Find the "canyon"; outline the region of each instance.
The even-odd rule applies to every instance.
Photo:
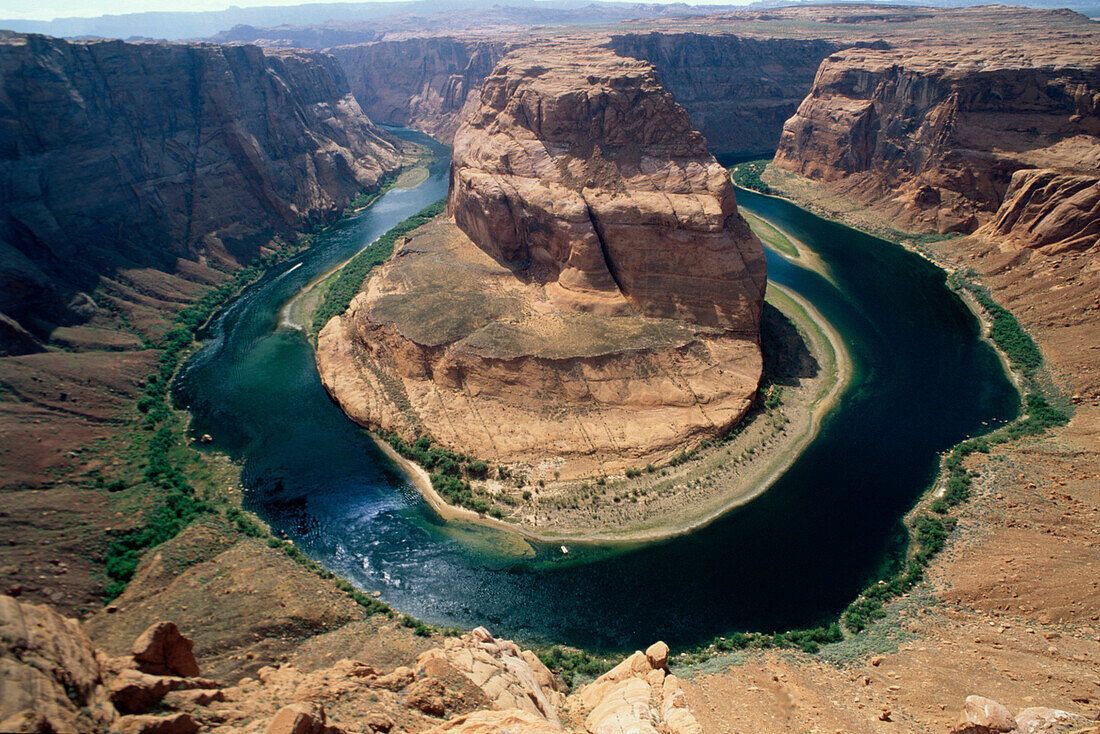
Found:
[[[459,126],[479,113],[489,71],[507,51],[532,41],[532,30],[512,26],[492,41],[459,35],[364,43],[361,36],[305,34],[309,44],[358,43],[324,53],[235,46],[80,43],[9,34],[3,43],[4,217],[5,337],[6,349],[36,353],[0,358],[3,576],[3,664],[37,667],[3,690],[3,723],[28,729],[109,726],[118,721],[103,702],[114,676],[102,655],[128,658],[134,639],[155,622],[171,618],[190,637],[203,672],[223,682],[217,689],[176,687],[157,717],[188,716],[195,726],[263,731],[278,716],[320,723],[350,730],[476,730],[496,725],[556,731],[527,710],[504,725],[486,690],[452,674],[490,644],[500,691],[515,689],[517,661],[503,640],[420,637],[393,618],[369,614],[337,586],[214,512],[147,555],[124,595],[103,608],[101,558],[108,543],[142,511],[132,494],[94,488],[93,471],[120,472],[133,458],[123,441],[141,418],[133,407],[160,353],[142,346],[167,331],[171,316],[295,230],[331,221],[350,199],[399,165],[401,149],[367,119],[410,124],[462,142]],[[959,523],[913,593],[887,604],[885,618],[820,655],[753,648],[698,664],[666,660],[682,684],[677,695],[702,731],[951,731],[965,696],[981,692],[1019,711],[1043,704],[1067,715],[1020,731],[1093,731],[1100,692],[1096,518],[1100,508],[1100,304],[1097,300],[1097,29],[1069,11],[821,6],[638,20],[628,28],[572,29],[585,43],[649,62],[714,152],[780,151],[763,178],[774,190],[826,214],[888,236],[985,285],[1034,337],[1074,413],[1068,425],[970,456],[972,499],[953,513]],[[567,259],[555,249],[563,236],[538,228],[550,257],[531,258],[530,276],[516,278],[517,238],[507,251],[485,252],[479,245],[509,220],[482,207],[494,200],[470,186],[463,213],[469,232],[439,221],[433,247],[460,251],[473,273],[548,306]],[[752,324],[752,311],[730,308],[703,317],[696,303],[677,318],[658,292],[612,288],[593,246],[563,321],[583,323],[596,305],[662,314],[675,334],[663,357],[712,339],[717,326]],[[398,347],[411,363],[432,365],[434,352],[372,313],[385,297],[400,297],[397,266],[438,256],[413,236],[391,268],[390,291],[361,295],[349,315],[353,337]],[[648,716],[668,713],[641,655],[616,698]],[[506,141],[479,130],[465,170],[511,185],[510,173],[477,151]],[[570,165],[539,172],[574,202],[577,157],[555,152]],[[202,492],[234,488],[239,472],[220,466]],[[562,692],[520,651],[548,700]],[[46,630],[30,647],[11,631],[18,625]],[[172,104],[140,85],[146,76],[161,80]],[[30,602],[48,602],[84,623],[67,622]],[[204,690],[221,691],[227,701],[197,704]],[[391,408],[360,407],[366,417]],[[394,71],[370,76],[374,63]]]
[[[748,411],[762,371],[758,334],[766,273],[762,247],[739,214],[727,172],[708,154],[704,140],[646,63],[624,59],[599,47],[534,45],[509,54],[484,81],[479,103],[455,134],[448,208],[455,225],[443,222],[413,232],[344,316],[326,326],[318,338],[318,366],[327,389],[355,420],[413,442],[420,435],[483,460],[543,468],[536,479],[574,479],[664,461],[691,445],[729,430]]]
[[[355,194],[378,187],[383,174],[398,167],[401,157],[396,145],[363,114],[337,64],[327,55],[291,50],[265,52],[255,47],[190,46],[112,42],[72,43],[57,39],[7,33],[0,39],[4,140],[0,171],[6,198],[0,229],[4,258],[0,311],[44,338],[52,325],[86,324],[102,307],[89,294],[109,281],[99,300],[136,312],[151,306],[132,291],[144,291],[147,298],[171,301],[221,276],[216,272],[251,262],[272,239],[333,221]],[[152,271],[167,274],[169,283],[148,274]],[[136,274],[130,284],[119,273]]]

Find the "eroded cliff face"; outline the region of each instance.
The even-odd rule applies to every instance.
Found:
[[[791,117],[810,90],[817,69],[825,57],[841,48],[841,44],[826,40],[758,39],[727,34],[663,33],[614,35],[608,46],[618,54],[647,61],[656,68],[665,86],[689,114],[693,124],[707,139],[710,150],[715,153],[754,153],[774,150],[786,120]]]
[[[758,332],[767,271],[762,248],[738,213],[730,179],[648,64],[590,46],[539,45],[512,52],[485,81],[478,107],[455,135],[449,207],[455,222],[439,219],[408,238],[342,316],[332,320],[319,335],[317,358],[322,381],[344,410],[358,422],[411,438],[421,434],[475,457],[536,468],[553,480],[620,472],[629,467],[662,461],[737,424],[750,406],[762,372]]]
[[[826,184],[833,190],[873,206],[902,228],[915,231],[970,232],[993,218],[1013,183],[1013,175],[1021,169],[1048,168],[1068,174],[1094,175],[1100,167],[1100,62],[1094,54],[1061,55],[1031,50],[997,50],[962,46],[890,52],[854,48],[831,55],[822,63],[811,92],[784,128],[775,165]]]
[[[382,174],[399,162],[396,148],[361,111],[335,61],[324,54],[204,45],[131,44],[120,42],[71,43],[42,36],[6,34],[0,41],[0,160],[0,242],[4,252],[2,310],[16,317],[66,311],[60,293],[94,289],[98,276],[121,267],[147,266],[171,272],[178,256],[244,263],[272,236],[333,219],[354,195],[377,185]]]
[[[349,81],[351,91],[370,118],[383,123],[416,127],[450,143],[461,120],[467,102],[476,103],[482,81],[513,45],[502,42],[460,40],[444,37],[436,37],[340,46],[328,50],[339,62]]]
[[[1100,175],[1069,174],[1047,169],[1024,169],[1013,174],[1009,188],[993,220],[981,230],[981,234],[1004,243],[1008,247],[1039,249],[1046,254],[1055,255],[1070,251],[1095,251],[1100,249]]]
[[[455,134],[449,209],[459,227],[481,248],[502,262],[513,264],[537,263],[557,306],[610,315],[629,312],[756,334],[767,273],[762,248],[737,210],[734,192],[726,170],[716,163],[685,112],[662,87],[650,64],[623,58],[601,48],[534,46],[510,54],[485,81],[479,106]]]

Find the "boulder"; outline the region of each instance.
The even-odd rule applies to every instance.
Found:
[[[299,702],[284,707],[279,710],[265,729],[265,734],[344,734],[341,728],[328,725],[325,711],[320,705],[304,702]]]
[[[456,717],[438,727],[429,730],[424,734],[501,734],[505,732],[509,734],[561,734],[562,730],[539,716],[526,711],[512,709],[498,711],[486,710],[478,711]]]
[[[645,654],[648,661],[653,668],[658,669],[662,669],[667,667],[669,652],[669,648],[667,644],[662,641],[658,641],[646,649]]]
[[[140,635],[133,645],[132,650],[133,658],[139,670],[152,675],[176,675],[186,677],[200,676],[200,670],[192,650],[193,642],[181,634],[174,623],[161,621],[153,625]]]
[[[1015,720],[1006,707],[995,701],[981,696],[971,695],[966,698],[963,710],[952,734],[993,734],[1013,731],[1017,728]]]
[[[372,684],[376,687],[381,688],[395,692],[399,692],[414,682],[417,678],[416,672],[410,668],[404,666],[400,666],[391,672],[376,679]]]
[[[1040,734],[1053,731],[1065,725],[1079,724],[1083,725],[1085,721],[1083,717],[1065,711],[1042,707],[1030,707],[1019,712],[1016,718],[1016,726],[1021,734]]]
[[[123,714],[134,714],[145,713],[158,705],[172,688],[171,678],[146,674],[136,670],[124,670],[111,681],[108,689],[110,698],[115,707]]]
[[[141,715],[123,716],[116,721],[112,730],[120,734],[196,734],[200,728],[198,723],[193,720],[189,714],[182,713],[166,716]]]

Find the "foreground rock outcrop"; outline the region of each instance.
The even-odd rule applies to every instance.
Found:
[[[868,204],[902,229],[923,232],[971,232],[991,219],[1013,185],[1013,175],[1021,169],[1042,168],[1094,177],[1100,166],[1100,60],[1093,54],[1070,51],[1064,46],[1000,49],[979,45],[887,50],[850,49],[831,55],[822,63],[810,94],[784,128],[774,165],[826,184],[830,190]]]
[[[695,734],[701,730],[687,707],[683,691],[667,670],[668,647],[661,642],[631,657],[572,696],[535,654],[480,628],[423,652],[412,663],[384,671],[350,658],[308,671],[288,664],[261,667],[254,678],[246,677],[229,687],[200,677],[190,641],[169,622],[153,624],[135,643],[131,656],[111,657],[94,647],[78,622],[62,617],[47,606],[30,605],[0,594],[0,663],[4,684],[0,689],[0,732],[63,732],[141,734],[194,734],[204,730],[226,734],[320,734],[421,732],[551,734],[568,731],[601,734],[664,732],[668,734]]]
[[[422,433],[457,450],[486,460],[529,465],[549,480],[607,473],[666,459],[692,444],[730,429],[748,410],[762,372],[757,334],[767,273],[761,246],[738,213],[728,175],[707,152],[706,145],[646,63],[618,57],[602,48],[539,46],[512,53],[486,80],[478,109],[456,134],[449,205],[456,225],[437,220],[406,239],[342,317],[332,320],[319,336],[317,358],[323,383],[345,411],[361,424],[398,432],[409,441]]]
[[[180,257],[220,263],[247,262],[274,236],[334,219],[353,196],[376,185],[385,171],[397,167],[399,156],[392,142],[363,114],[335,60],[323,54],[285,50],[265,52],[256,47],[105,42],[73,43],[49,37],[6,33],[0,36],[0,124],[6,131],[0,149],[0,284],[0,309],[17,320],[27,316],[85,321],[96,306],[71,294],[94,289],[99,277],[125,267],[150,267],[172,273]]]

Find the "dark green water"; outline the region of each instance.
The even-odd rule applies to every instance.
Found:
[[[182,370],[175,393],[193,412],[195,434],[211,433],[216,447],[243,461],[249,505],[321,563],[404,611],[434,623],[465,626],[484,624],[497,634],[610,649],[631,648],[659,639],[686,646],[738,629],[765,630],[810,626],[835,617],[902,550],[901,518],[934,476],[940,453],[967,436],[1014,418],[1019,401],[991,349],[979,339],[977,323],[931,265],[897,247],[822,220],[784,202],[747,192],[738,194],[741,206],[780,225],[816,251],[831,269],[836,285],[769,253],[770,277],[808,298],[844,337],[855,364],[855,381],[814,442],[775,485],[756,501],[687,536],[639,547],[573,546],[566,560],[555,547],[535,547],[487,529],[443,527],[415,493],[386,464],[367,437],[332,404],[319,383],[309,345],[298,331],[278,328],[278,311],[304,285],[363,247],[388,228],[445,193],[448,161],[444,157],[421,188],[387,193],[371,210],[322,238],[313,250],[274,270],[235,301],[210,325],[207,343]]]

